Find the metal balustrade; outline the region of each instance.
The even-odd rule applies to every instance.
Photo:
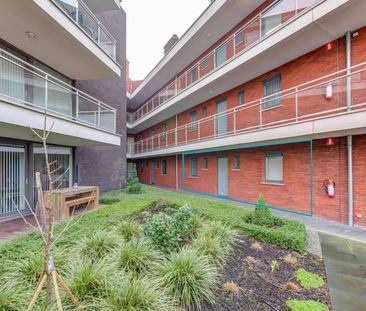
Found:
[[[214,71],[220,68],[247,50],[259,41],[277,29],[288,23],[289,21],[314,5],[325,0],[281,0],[274,3],[259,13],[222,43],[222,44],[211,51],[187,70],[177,77],[165,87],[156,95],[134,112],[131,122],[135,122],[164,104],[177,95],[202,79]]]
[[[32,65],[0,48],[0,101],[8,102],[12,104],[18,105],[47,114],[57,116],[89,126],[115,133],[116,131],[116,110],[91,96],[77,89],[44,71]]]
[[[133,153],[140,154],[195,143],[237,135],[288,125],[311,121],[330,116],[335,116],[352,112],[366,110],[366,62],[354,66],[349,69],[344,69],[266,97],[255,100],[225,111],[178,127],[135,142]],[[264,108],[268,102],[276,100],[277,105],[268,109]],[[349,95],[350,101],[346,100]]]
[[[83,32],[84,32],[96,43],[114,60],[116,60],[116,40],[108,31],[90,9],[86,5],[82,0],[51,0],[59,8],[74,22],[80,27]]]

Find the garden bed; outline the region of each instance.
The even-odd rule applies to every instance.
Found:
[[[331,309],[329,290],[327,284],[317,289],[305,289],[297,282],[295,274],[297,270],[302,268],[308,271],[316,274],[326,280],[325,270],[322,260],[307,254],[303,255],[295,252],[290,252],[278,247],[255,243],[256,240],[243,237],[240,238],[234,249],[233,253],[225,266],[221,271],[220,281],[221,287],[216,293],[217,297],[217,304],[211,305],[206,303],[202,306],[202,310],[223,311],[242,311],[246,310],[250,311],[259,310],[263,311],[284,310],[289,310],[285,303],[289,299],[301,300],[310,301],[308,300],[318,301],[326,305]],[[233,293],[225,289],[225,284],[236,285],[238,291]],[[297,286],[300,291],[284,289],[289,281]],[[297,262],[292,264],[283,261],[290,253],[292,258],[296,258]],[[279,268],[274,272],[271,271],[271,263],[276,260],[279,264]],[[254,242],[254,246],[260,245],[262,250],[253,249],[251,246]],[[256,261],[252,262],[251,257]],[[317,309],[308,309],[312,311]]]

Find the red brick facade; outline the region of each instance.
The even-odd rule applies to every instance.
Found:
[[[259,194],[264,194],[268,204],[273,207],[309,214],[310,212],[310,146],[308,142],[238,150],[194,155],[198,161],[198,174],[193,179],[190,175],[190,156],[185,156],[185,168],[184,189],[217,196],[217,156],[227,156],[229,164],[228,172],[229,180],[229,198],[252,203],[256,202]],[[325,139],[313,141],[313,164],[312,201],[313,215],[347,224],[348,217],[347,168],[347,137],[336,138],[334,146],[327,146]],[[354,221],[356,225],[366,225],[366,188],[363,184],[366,180],[366,135],[354,136],[353,146],[354,184]],[[137,171],[141,182],[151,184],[151,174],[152,160],[155,164],[154,175],[154,184],[165,187],[175,188],[178,181],[178,189],[182,189],[182,170],[181,155],[178,160],[178,177],[176,173],[176,156],[137,161]],[[265,183],[264,169],[266,152],[279,151],[283,153],[283,185],[276,185]],[[334,198],[329,198],[325,192],[324,181],[329,178],[336,182],[336,194]],[[234,170],[234,156],[240,156],[240,170]],[[162,174],[162,160],[167,160],[167,175]],[[208,168],[204,169],[203,164],[204,158],[208,158]],[[144,167],[141,172],[141,163]],[[159,167],[156,166],[159,160]]]
[[[314,140],[312,156],[312,184],[310,178],[310,146],[308,142],[223,152],[194,155],[198,160],[198,177],[190,177],[190,156],[185,157],[184,189],[217,196],[218,183],[217,160],[218,156],[227,156],[229,161],[228,176],[228,198],[255,203],[259,194],[263,193],[270,206],[307,214],[312,211],[313,215],[343,223],[348,222],[348,213],[347,136],[335,138],[335,144],[331,146],[326,145],[325,139]],[[227,100],[227,110],[238,106],[238,93],[244,91],[245,97],[244,104],[260,99],[263,95],[263,81],[276,75],[281,75],[281,89],[285,90],[346,68],[345,36],[334,41],[334,48],[328,51],[323,46],[317,49],[239,86],[194,107],[166,121],[135,135],[135,142],[163,132],[163,124],[167,131],[180,127],[190,123],[190,112],[196,111],[198,120],[204,118],[204,109],[209,117],[217,113],[217,102],[223,99]],[[366,135],[353,136],[353,184],[354,224],[366,226],[366,153]],[[151,183],[151,165],[154,160],[154,185],[182,189],[182,170],[181,155],[157,159],[137,160],[137,167],[140,180],[145,183]],[[331,109],[344,108],[346,102],[345,79],[335,85],[336,95],[329,99],[324,98],[325,87],[322,86],[310,96],[306,93],[298,98],[298,116],[303,116]],[[265,153],[279,150],[283,155],[283,184],[277,185],[265,183]],[[263,112],[263,124],[294,118],[295,114],[294,98],[284,98],[280,101],[282,106]],[[366,61],[366,27],[354,32],[352,39],[352,66]],[[250,109],[239,111],[236,117],[236,130],[259,125],[258,109]],[[366,76],[364,72],[354,78],[359,80],[361,86],[352,91],[352,104],[366,103],[366,93],[365,84]],[[145,148],[173,145],[175,141],[175,132],[146,143]],[[178,131],[178,144],[197,138],[197,130]],[[336,193],[334,198],[329,198],[325,192],[324,181],[329,178],[336,182]],[[213,126],[214,122],[200,124],[200,138],[214,134]],[[207,51],[218,46],[245,23],[246,19]],[[233,116],[227,115],[227,131],[230,132],[234,127]],[[234,156],[240,156],[241,170],[234,170]],[[167,160],[167,175],[162,175],[162,159]],[[249,19],[273,1],[268,1],[256,10]],[[208,169],[203,168],[204,158],[208,159]]]

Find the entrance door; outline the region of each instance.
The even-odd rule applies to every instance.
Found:
[[[218,182],[218,195],[221,196],[228,196],[228,158],[226,157],[218,157],[218,176],[217,174]]]
[[[0,217],[9,217],[18,214],[18,212],[26,212],[25,199],[25,148],[21,146],[6,146],[0,145]]]
[[[219,135],[223,135],[227,133],[227,114],[222,114],[224,115],[219,115],[216,120],[216,134]],[[217,103],[217,113],[222,113],[226,111],[227,109],[227,103],[226,99]]]
[[[154,184],[154,178],[155,180],[154,173],[155,169],[154,160],[153,161],[152,159],[150,168],[151,172],[151,179],[150,181],[153,186]]]

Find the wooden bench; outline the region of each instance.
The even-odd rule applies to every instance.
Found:
[[[70,217],[70,212],[71,208],[79,207],[80,206],[84,208],[97,208],[99,205],[99,187],[89,186],[82,186],[75,188],[67,188],[55,190],[51,193],[47,191],[44,194],[44,198],[46,203],[53,207],[54,214],[55,220],[64,219]]]

